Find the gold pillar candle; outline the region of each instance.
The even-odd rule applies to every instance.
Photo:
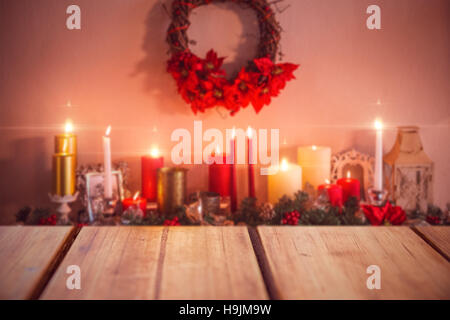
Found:
[[[169,214],[173,213],[176,207],[183,206],[186,200],[186,196],[187,176],[186,178],[187,169],[183,168],[158,168],[157,195],[157,199],[158,207],[161,213],[165,214]]]
[[[77,142],[76,135],[72,133],[68,132],[67,132],[55,136],[55,154],[63,153],[66,154],[76,154],[77,146]]]
[[[65,125],[65,133],[60,134],[55,136],[55,153],[53,157],[52,165],[53,169],[52,174],[53,174],[52,181],[52,191],[54,195],[65,196],[74,194],[76,190],[76,177],[77,157],[76,153],[77,149],[77,141],[76,137],[73,133],[73,124],[68,120]]]
[[[75,193],[76,185],[76,156],[73,154],[67,154],[59,153],[53,155],[53,194],[61,196],[72,195]]]

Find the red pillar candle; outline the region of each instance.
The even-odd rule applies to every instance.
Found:
[[[141,157],[141,164],[142,186],[142,197],[147,199],[148,201],[155,202],[157,195],[157,171],[164,166],[164,159],[161,155],[160,157],[158,149],[153,148],[150,155],[145,155]]]
[[[253,198],[255,198],[255,183],[254,164],[255,160],[254,157],[253,152],[254,154],[253,146],[252,131],[251,127],[248,127],[247,133],[248,153],[248,197]]]
[[[139,192],[137,192],[133,198],[127,198],[122,201],[122,205],[123,211],[124,211],[131,207],[140,208],[142,211],[145,218],[146,211],[146,207],[147,201],[145,198],[139,197]]]
[[[216,153],[210,158],[209,171],[209,191],[219,193],[221,197],[230,196],[231,187],[231,176],[232,174],[231,165],[226,163],[226,156],[221,154]],[[220,158],[222,163],[218,163]]]
[[[230,181],[230,200],[231,212],[234,213],[237,209],[237,184],[236,163],[236,143],[235,136],[236,138],[235,128],[233,128],[232,137],[230,141],[230,147],[231,157],[230,162],[231,160],[230,168],[231,172]]]
[[[329,200],[332,206],[337,206],[341,207],[343,203],[343,190],[341,186],[334,184],[330,184],[328,180],[326,184],[319,185],[318,190],[319,192],[325,189],[325,191],[326,189],[328,194]]]
[[[356,197],[359,202],[360,198],[360,184],[359,180],[350,177],[350,173],[348,170],[347,174],[347,178],[342,178],[337,180],[337,184],[342,187],[343,191],[343,203],[345,204],[349,197]]]

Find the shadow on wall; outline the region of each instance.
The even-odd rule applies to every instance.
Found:
[[[50,207],[51,204],[46,193],[50,192],[51,184],[51,173],[49,169],[47,153],[45,146],[45,138],[41,137],[28,138],[15,140],[11,143],[12,157],[8,159],[0,159],[0,166],[1,170],[0,205],[1,210],[0,215],[0,224],[14,223],[14,214],[22,207],[26,205],[43,206]],[[35,160],[30,162],[30,158]]]
[[[193,113],[177,92],[175,81],[166,71],[166,65],[169,58],[168,44],[166,42],[166,32],[170,22],[170,18],[169,13],[172,0],[163,0],[158,2],[152,7],[147,16],[145,23],[146,30],[142,48],[145,53],[145,57],[137,63],[132,76],[137,76],[143,74],[145,78],[144,85],[144,91],[148,93],[159,112],[166,114],[176,114],[189,115]],[[247,61],[255,56],[259,37],[259,33],[256,14],[253,19],[248,19],[247,9],[244,15],[239,5],[225,3],[223,4],[211,4],[223,10],[231,10],[238,16],[241,23],[243,36],[239,35],[240,39],[237,47],[231,46],[227,46],[228,52],[218,54],[222,56],[232,54],[235,58],[225,60],[224,67],[228,74],[234,76]],[[222,35],[218,34],[216,41],[227,41]],[[195,19],[195,10],[191,13],[191,18]],[[215,44],[205,45],[213,49]],[[203,39],[194,39],[198,42]]]

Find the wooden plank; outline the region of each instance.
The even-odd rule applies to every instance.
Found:
[[[434,248],[439,252],[448,260],[450,260],[450,227],[446,226],[428,226],[424,227],[414,227],[414,230],[426,241]]]
[[[156,276],[160,250],[163,227],[108,227],[83,227],[77,238],[55,274],[42,294],[41,299],[153,299],[155,295]],[[81,289],[68,290],[66,286],[66,281],[69,276],[66,272],[69,265],[76,265],[80,267],[81,273]]]
[[[246,227],[175,227],[169,229],[164,256],[164,260],[160,290],[158,298],[163,299],[267,299],[268,296]]]
[[[450,264],[410,229],[406,227],[257,227],[274,281],[274,297],[284,299],[450,299]],[[369,276],[366,271],[370,265],[378,265],[381,271],[381,290],[368,290],[366,283]]]
[[[42,285],[42,281],[51,270],[52,264],[58,257],[64,246],[71,236],[74,229],[73,227],[45,226],[0,226],[0,299],[28,299],[34,296],[34,292]]]

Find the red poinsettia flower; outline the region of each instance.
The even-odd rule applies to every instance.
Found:
[[[389,201],[388,201],[384,207],[383,209],[385,213],[385,224],[396,225],[401,225],[406,219],[406,214],[404,210],[399,206],[392,206]]]
[[[269,105],[271,101],[271,97],[270,88],[267,86],[262,86],[264,87],[259,87],[253,91],[253,94],[251,98],[251,101],[255,111],[256,111],[257,114],[262,109],[264,105]]]
[[[212,49],[207,53],[206,58],[203,62],[203,69],[208,72],[211,73],[219,75],[225,75],[225,70],[221,69],[223,62],[225,58],[223,57],[218,57],[217,53],[213,50]]]
[[[371,205],[362,205],[363,212],[372,225],[379,225],[383,224],[390,225],[401,225],[406,219],[406,214],[403,209],[399,206],[392,206],[388,200],[384,207],[375,206]]]
[[[263,76],[270,77],[272,73],[272,68],[273,70],[274,65],[273,61],[269,58],[268,57],[264,57],[262,58],[254,59],[253,61],[259,71]]]
[[[383,223],[384,219],[384,212],[383,212],[381,207],[370,205],[363,205],[361,206],[366,217],[372,225],[380,225]]]
[[[278,64],[273,67],[272,72],[272,76],[269,83],[270,85],[270,91],[272,96],[278,96],[279,92],[285,87],[287,81],[295,79],[293,72],[300,66],[288,63],[283,64]]]

